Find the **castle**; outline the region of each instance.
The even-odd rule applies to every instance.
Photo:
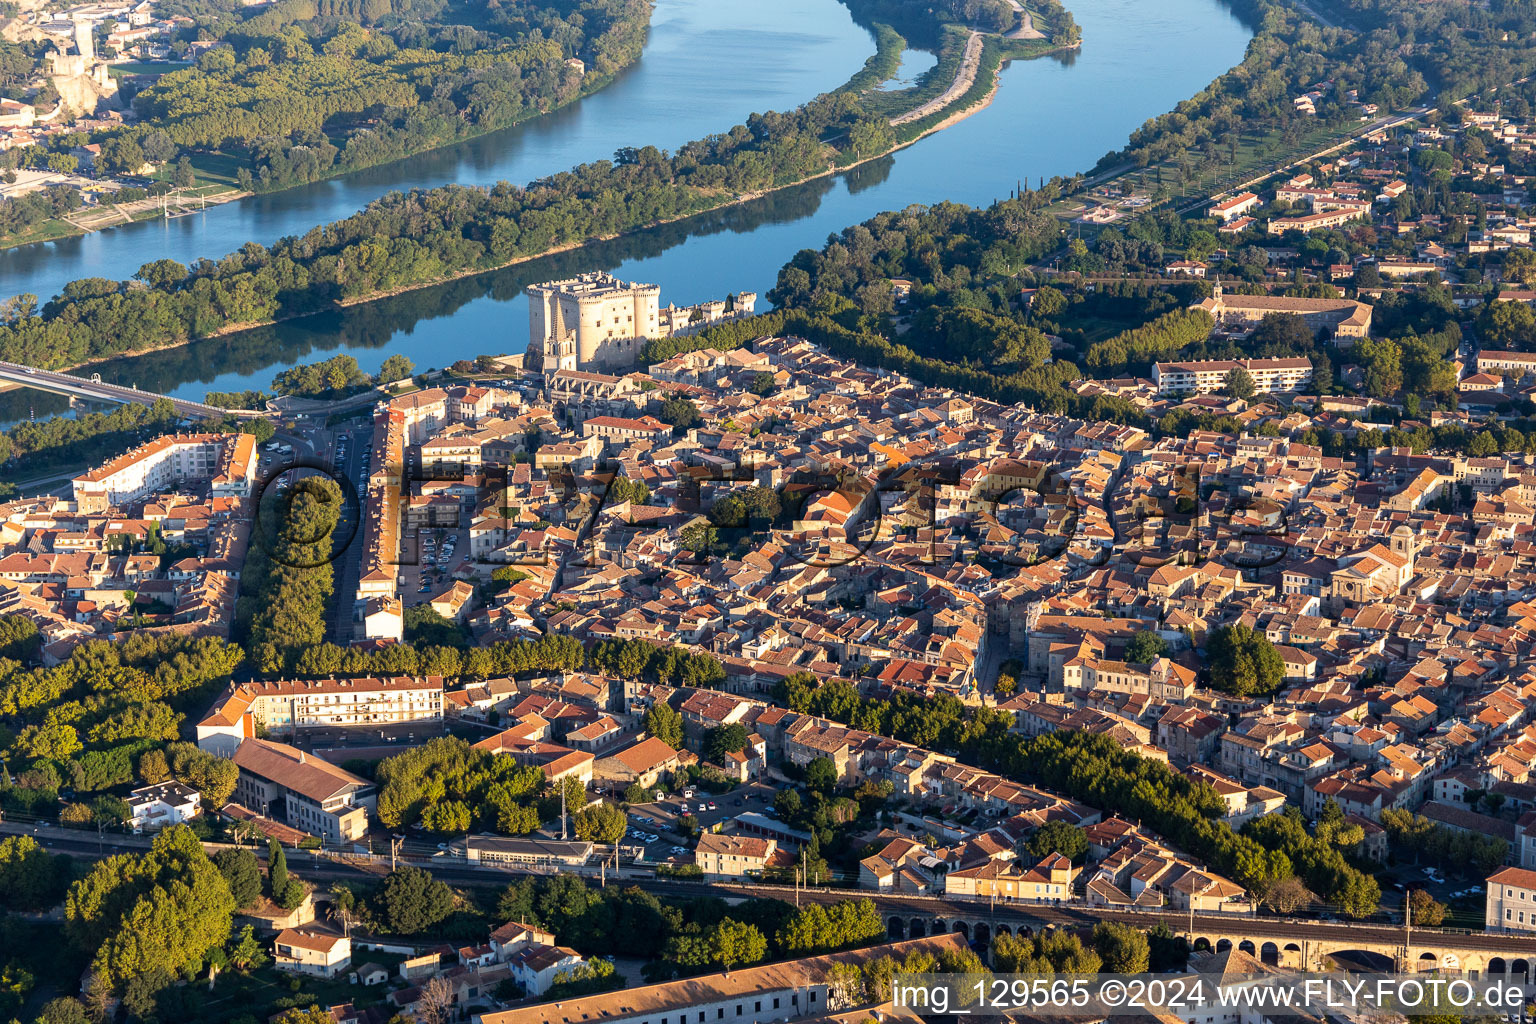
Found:
[[[659,306],[659,286],[624,282],[607,273],[595,272],[528,287],[530,336],[526,366],[549,373],[559,370],[624,370],[637,362],[644,341],[683,335],[717,323],[752,315],[757,294],[749,292],[688,307]]]
[[[92,23],[77,19],[72,26],[76,53],[67,55],[61,48],[50,52],[47,57],[48,73],[63,102],[76,112],[87,114],[93,113],[103,106],[117,106],[117,81],[110,75],[105,61],[98,59],[94,46]]]

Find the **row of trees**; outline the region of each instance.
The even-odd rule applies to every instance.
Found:
[[[1380,822],[1387,832],[1388,838],[1399,855],[1426,859],[1449,870],[1462,871],[1471,866],[1482,878],[1505,862],[1509,846],[1507,840],[1494,836],[1483,836],[1460,830],[1453,830],[1406,810],[1388,808],[1381,811]]]
[[[499,641],[489,646],[461,648],[427,642],[418,647],[409,644],[391,645],[373,651],[324,643],[306,649],[298,654],[296,672],[305,678],[329,675],[439,675],[449,678],[481,679],[578,670],[586,663],[586,653],[580,641],[567,636],[548,634],[536,640]]]
[[[245,567],[241,576],[241,596],[237,603],[237,619],[242,625],[252,663],[259,672],[273,674],[296,669],[303,653],[324,641],[326,612],[335,586],[331,561],[334,533],[342,510],[343,494],[335,482],[325,477],[311,476],[297,480],[286,493],[275,487],[264,494]]]
[[[56,467],[98,463],[110,455],[132,448],[146,438],[173,429],[180,419],[170,401],[161,399],[151,406],[129,403],[101,412],[83,412],[73,417],[59,416],[25,420],[0,433],[0,462],[25,457],[27,472],[45,472]]]
[[[1128,367],[1143,368],[1150,363],[1174,356],[1186,347],[1205,341],[1214,327],[1214,318],[1202,309],[1188,308],[1174,310],[1164,314],[1146,325],[1123,332],[1090,347],[1085,358],[1087,366],[1106,375],[1112,375]]]
[[[654,981],[759,963],[767,959],[804,956],[867,945],[885,937],[885,925],[871,900],[851,900],[799,909],[777,900],[756,900],[732,906],[711,898],[669,904],[636,887],[592,889],[579,876],[559,875],[524,879],[509,885],[498,900],[497,913],[501,919],[524,921],[553,931],[563,943],[587,955],[641,957],[649,961],[643,969],[647,979]]]
[[[1013,731],[1011,717],[985,707],[966,715],[933,706],[934,723],[914,722],[899,702],[860,697],[855,689],[835,680],[813,690],[814,677],[798,673],[777,685],[776,700],[793,708],[956,754],[973,763],[1020,782],[1038,784],[1088,804],[1145,823],[1179,847],[1203,859],[1262,898],[1276,886],[1298,876],[1323,899],[1354,917],[1370,916],[1379,904],[1380,890],[1374,878],[1350,864],[1344,854],[1355,849],[1363,837],[1329,822],[1310,835],[1291,816],[1273,815],[1253,821],[1239,835],[1219,820],[1225,809],[1220,797],[1208,785],[1183,777],[1167,765],[1120,748],[1108,737],[1072,732],[1025,738]]]
[[[718,659],[706,652],[692,652],[676,647],[663,647],[638,638],[625,641],[599,641],[587,655],[587,662],[597,670],[624,678],[639,679],[675,686],[716,688],[726,680],[725,668]]]
[[[1180,848],[1187,850],[1262,898],[1272,887],[1298,875],[1322,898],[1356,919],[1375,913],[1381,893],[1374,878],[1350,864],[1343,854],[1361,838],[1340,830],[1296,831],[1294,815],[1270,815],[1250,822],[1239,835],[1219,819],[1223,813],[1222,799],[1207,785],[1183,777],[1165,763],[1152,761],[1117,746],[1109,737],[1079,733],[1055,733],[1033,738],[1019,737],[1004,727],[994,727],[969,742],[964,753],[976,763],[1021,782],[1037,783],[1091,805],[1143,822]]]

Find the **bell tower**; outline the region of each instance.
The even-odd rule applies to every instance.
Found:
[[[1406,524],[1400,524],[1390,534],[1390,549],[1405,560],[1407,564],[1407,569],[1411,572],[1416,552],[1416,537],[1412,529]]]

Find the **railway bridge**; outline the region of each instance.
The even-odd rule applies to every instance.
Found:
[[[1490,974],[1528,980],[1536,969],[1536,937],[1509,933],[1420,928],[1410,929],[1371,925],[1351,925],[1311,922],[1301,928],[1281,921],[1235,917],[1228,923],[1197,918],[1174,929],[1196,948],[1222,951],[1234,947],[1268,963],[1304,970],[1323,970],[1335,954],[1367,953],[1390,962],[1395,972],[1444,970],[1463,971],[1477,975]]]
[[[1172,910],[1132,911],[1070,903],[997,903],[928,897],[874,896],[892,938],[908,938],[954,930],[982,947],[998,934],[1030,935],[1048,928],[1089,928],[1102,919],[1149,929],[1159,923],[1190,941],[1192,948],[1222,951],[1234,947],[1269,964],[1307,970],[1324,970],[1335,955],[1362,953],[1379,958],[1397,972],[1452,970],[1506,976],[1519,981],[1536,981],[1536,935],[1441,928],[1406,928],[1386,924],[1329,922],[1312,919],[1257,917],[1236,913],[1194,914]]]

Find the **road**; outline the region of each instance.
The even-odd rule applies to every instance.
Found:
[[[896,127],[918,120],[944,109],[964,95],[975,82],[983,47],[983,34],[972,30],[965,44],[961,66],[953,82],[941,95],[891,120],[891,126]]]
[[[1103,919],[1146,927],[1162,922],[1176,932],[1205,929],[1230,933],[1236,929],[1255,941],[1340,940],[1370,944],[1402,944],[1404,929],[1387,925],[1199,914],[1157,911],[1119,911],[1102,908],[960,900],[942,897],[878,893],[862,890],[679,881],[634,874],[633,868],[602,873],[596,867],[560,870],[561,874],[579,874],[615,884],[634,885],[658,896],[683,898],[713,895],[730,901],[773,899],[800,904],[828,904],[852,898],[871,898],[885,918],[988,921],[1013,927],[1090,928]],[[98,857],[120,852],[140,852],[151,843],[148,837],[92,835],[51,826],[38,827],[28,823],[0,822],[0,834],[32,834],[48,851],[80,857]],[[1461,948],[1536,957],[1536,937],[1417,927],[1413,932],[1421,944],[1441,937]],[[297,852],[290,857],[290,869],[309,881],[376,879],[389,871],[388,855],[358,861],[307,859]],[[525,877],[549,876],[553,871],[521,871],[493,868],[473,868],[444,857],[409,857],[400,861],[427,867],[440,879],[463,884],[495,885]]]
[[[337,536],[353,538],[339,553],[333,564],[334,584],[330,614],[330,636],[333,642],[343,645],[351,643],[354,638],[354,602],[358,583],[362,550],[360,508],[349,502],[337,527]],[[370,429],[362,427],[339,431],[320,448],[321,460],[332,466],[337,476],[350,482],[361,505],[366,489],[368,469],[372,460]]]
[[[154,393],[83,378],[64,373],[34,368],[21,364],[0,361],[0,380],[27,387],[116,404],[132,403],[150,406],[163,398],[171,402],[179,415],[188,418],[221,418],[227,411],[207,404],[172,398]],[[246,412],[247,416],[262,414]]]

